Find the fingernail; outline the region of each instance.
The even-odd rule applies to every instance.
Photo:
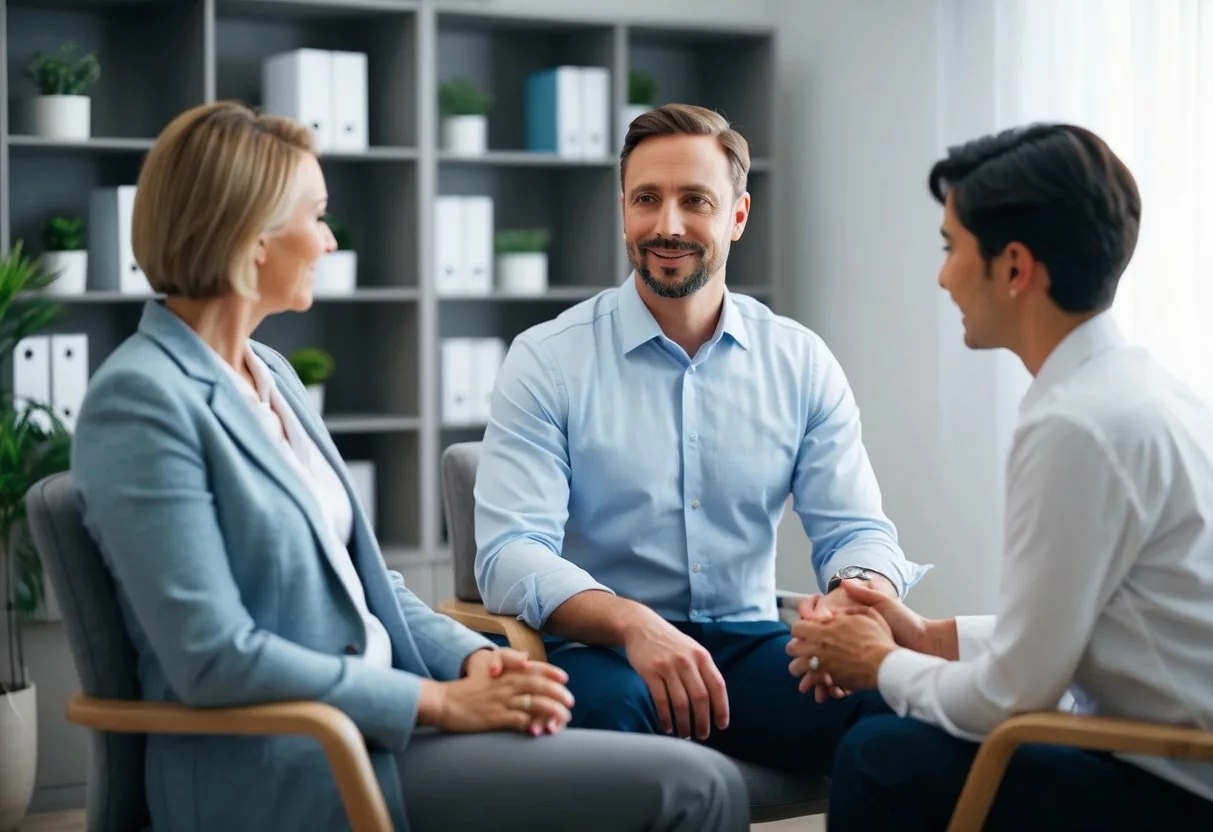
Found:
[[[548,722],[548,728],[549,732],[553,734],[557,732],[558,726],[556,720],[553,719]]]
[[[537,724],[533,724],[531,727],[531,734],[535,737],[540,736],[541,732],[541,727]]]

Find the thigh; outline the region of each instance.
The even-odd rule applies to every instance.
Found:
[[[694,744],[664,737],[630,735],[617,732],[568,729],[555,735],[536,738],[514,733],[450,734],[419,730],[404,753],[398,755],[404,799],[412,832],[444,832],[456,829],[493,829],[502,832],[531,832],[538,829],[574,829],[589,832],[661,830],[668,832],[743,832],[748,829],[748,799],[738,769],[723,756]]]
[[[658,734],[662,733],[654,704],[646,683],[619,652],[606,648],[582,646],[565,646],[552,651],[547,658],[550,663],[563,669],[569,676],[568,687],[574,698],[570,727]]]
[[[839,738],[861,717],[891,712],[876,692],[861,692],[843,699],[816,703],[812,693],[800,694],[797,679],[789,671],[790,658],[785,651],[791,636],[787,626],[779,622],[763,622],[750,625],[732,625],[723,631],[704,634],[704,644],[710,649],[725,680],[729,698],[730,724],[724,732],[714,731],[707,744],[731,756],[772,766],[829,773]]]

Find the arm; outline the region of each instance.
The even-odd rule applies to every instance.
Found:
[[[818,340],[811,352],[809,419],[796,462],[792,484],[793,505],[812,544],[813,563],[822,592],[835,572],[846,566],[861,566],[879,573],[889,579],[900,598],[930,569],[908,562],[898,545],[895,527],[882,512],[880,490],[862,441],[859,411],[840,364],[826,346]]]
[[[366,738],[393,750],[406,746],[416,720],[424,680],[399,670],[373,667],[358,659],[316,652],[258,628],[241,601],[215,511],[205,460],[188,414],[156,380],[133,374],[103,376],[94,383],[82,412],[73,444],[72,474],[87,525],[157,657],[176,696],[189,707],[215,707],[310,699],[330,704],[348,714]]]
[[[475,485],[476,577],[486,608],[495,613],[518,616],[533,629],[543,628],[554,610],[578,594],[594,590],[599,604],[604,595],[616,600],[611,590],[560,555],[568,513],[570,471],[566,432],[567,394],[558,369],[541,346],[523,335],[514,341],[500,370]]]
[[[446,615],[435,611],[421,600],[406,586],[402,576],[394,570],[388,570],[387,574],[398,604],[428,669],[436,681],[447,681],[460,678],[465,674],[467,658],[474,652],[484,649],[495,650],[497,645]]]
[[[1056,418],[1023,431],[1013,454],[1008,478],[1007,541],[999,612],[986,648],[970,661],[950,662],[900,649],[886,657],[879,671],[879,688],[896,712],[941,726],[954,735],[975,740],[1017,712],[1057,708],[1088,643],[1097,617],[1127,572],[1144,534],[1140,505],[1131,485],[1092,432]],[[1073,472],[1081,472],[1081,487],[1076,487]]]

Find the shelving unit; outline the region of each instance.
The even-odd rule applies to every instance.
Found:
[[[326,388],[326,421],[345,457],[375,461],[377,530],[387,559],[428,602],[450,596],[452,580],[440,501],[439,458],[447,444],[481,437],[483,426],[444,426],[440,414],[439,346],[442,338],[494,336],[506,339],[623,280],[629,268],[620,237],[618,155],[629,67],[653,73],[661,100],[702,104],[722,111],[751,141],[753,209],[749,228],[730,256],[730,286],[767,300],[777,261],[772,218],[773,32],[672,22],[661,25],[612,17],[562,19],[449,0],[1,0],[5,49],[0,108],[0,244],[6,249],[17,239],[37,254],[42,224],[54,212],[86,216],[91,188],[135,183],[143,156],[166,123],[180,111],[205,101],[234,98],[260,105],[260,65],[264,57],[301,47],[358,51],[368,55],[368,150],[321,153],[332,210],[352,231],[359,260],[358,289],[349,296],[319,296],[309,313],[275,316],[255,336],[285,353],[299,346],[321,346],[334,354],[337,369]],[[435,288],[433,199],[458,194],[494,196],[496,228],[545,226],[552,231],[549,291],[535,298],[498,292],[472,297],[440,297]],[[602,158],[576,159],[525,151],[522,90],[527,73],[560,64],[605,66],[611,72],[611,152]],[[70,142],[31,136],[23,104],[35,92],[22,73],[33,51],[52,51],[69,39],[98,52],[103,75],[92,91],[92,139]],[[144,298],[95,291],[61,299],[66,314],[55,331],[88,333],[90,373],[136,328]],[[486,155],[471,158],[449,154],[440,146],[436,88],[454,77],[469,77],[493,94]],[[7,357],[0,357],[0,372],[10,372]]]

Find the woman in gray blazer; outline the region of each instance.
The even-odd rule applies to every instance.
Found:
[[[336,245],[325,223],[326,186],[307,128],[287,120],[259,115],[240,104],[220,102],[189,110],[170,123],[147,156],[139,178],[132,225],[134,256],[162,300],[148,301],[136,332],[110,355],[92,378],[73,441],[72,471],[87,525],[117,583],[126,624],[137,650],[143,698],[209,708],[297,699],[326,701],[348,714],[364,735],[397,829],[746,830],[748,798],[735,766],[710,750],[672,739],[565,729],[572,703],[562,671],[505,650],[427,607],[388,569],[338,452],[288,362],[250,336],[268,315],[309,309],[316,262]],[[155,830],[315,831],[348,828],[335,784],[320,746],[299,737],[149,736],[146,791]]]

